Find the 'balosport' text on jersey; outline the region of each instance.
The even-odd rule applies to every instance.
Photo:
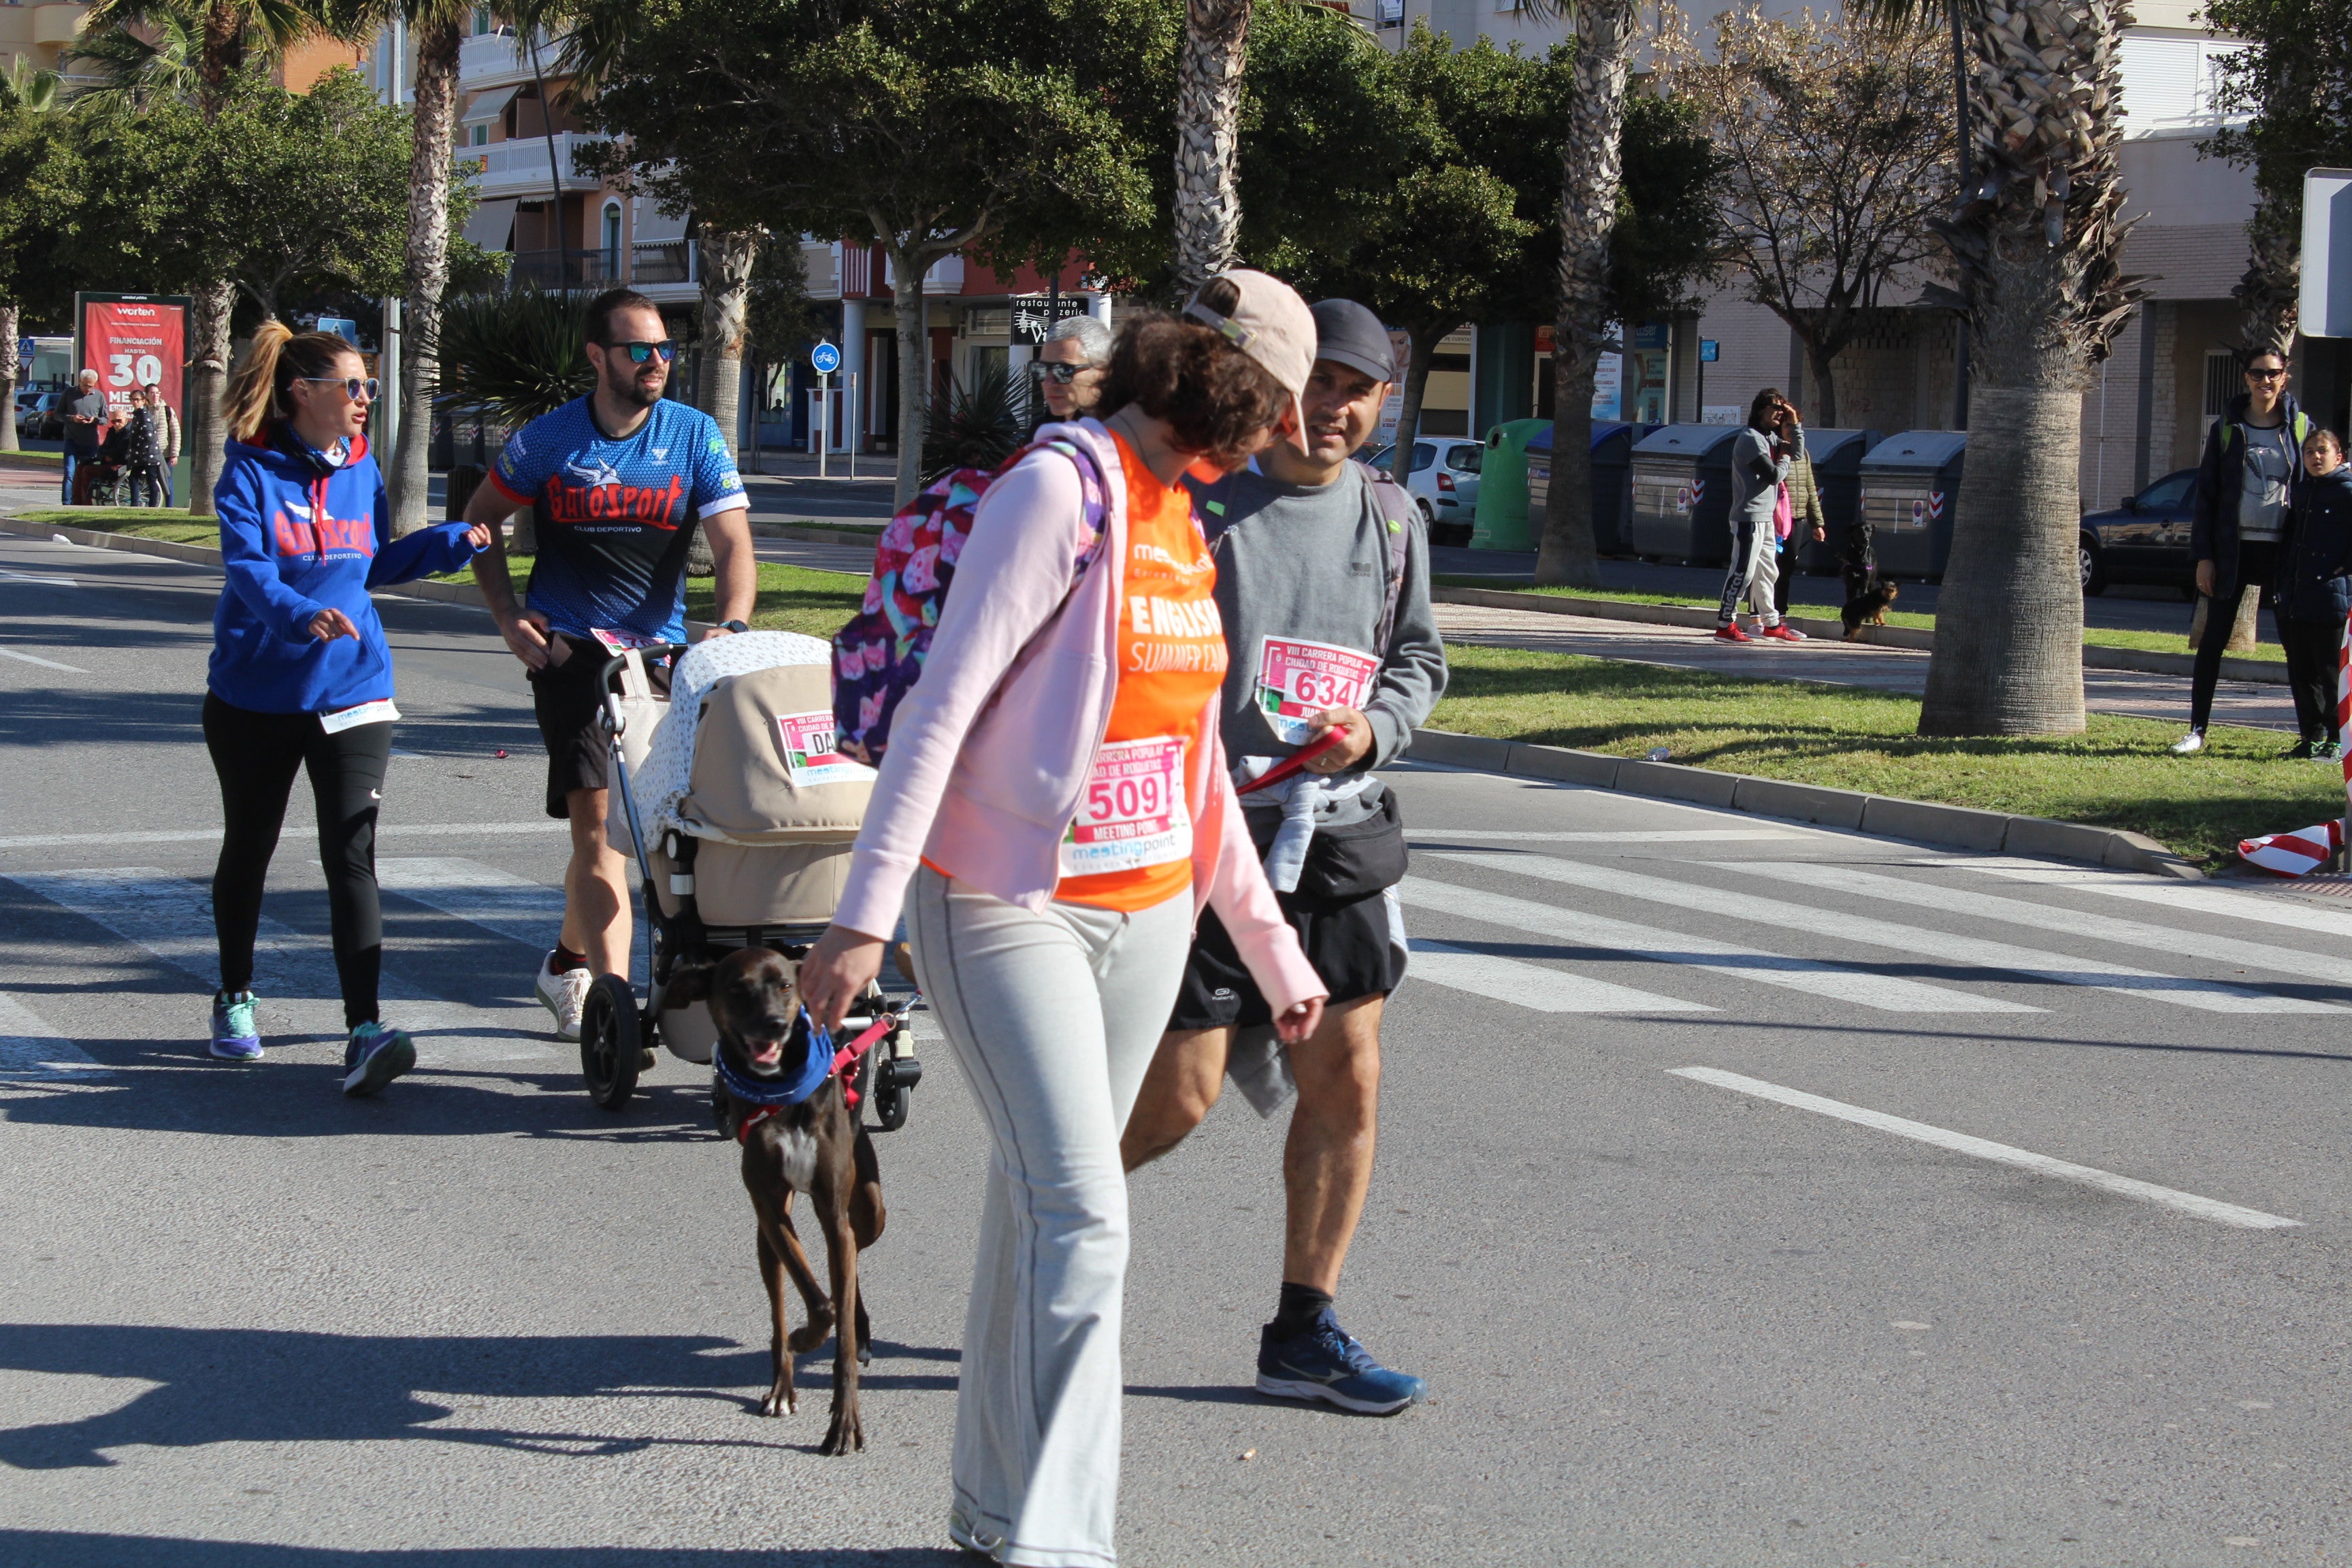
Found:
[[[637,431],[617,440],[603,434],[584,396],[533,421],[509,439],[490,477],[507,500],[534,506],[538,550],[525,598],[530,607],[548,616],[555,630],[585,638],[604,630],[668,641],[684,639],[684,569],[695,520],[746,505],[744,488],[716,421],[700,412],[667,398],[655,405]]]

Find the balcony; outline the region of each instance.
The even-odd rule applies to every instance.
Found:
[[[604,289],[620,281],[617,255],[603,250],[563,250],[543,249],[517,251],[510,256],[509,279],[515,281],[527,281],[543,289]]]
[[[68,46],[76,41],[88,10],[86,5],[79,4],[49,4],[37,6],[32,16],[34,44]]]
[[[547,195],[551,188],[547,138],[531,136],[461,150],[453,163],[454,173],[460,178],[472,177],[478,200],[509,197],[530,200]],[[573,154],[576,148],[602,139],[564,132],[553,137],[556,168],[561,171],[561,189],[567,193],[595,192],[602,187],[598,178],[573,173]]]
[[[690,258],[691,242],[685,239],[637,244],[633,248],[630,282],[635,286],[694,281]]]
[[[510,33],[493,33],[465,37],[460,47],[460,86],[469,91],[505,82],[530,79],[530,58],[520,37]],[[551,68],[559,51],[543,30],[539,37],[541,68]]]

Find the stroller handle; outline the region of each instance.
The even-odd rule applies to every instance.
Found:
[[[612,683],[625,667],[632,653],[646,658],[656,659],[680,656],[688,650],[688,644],[654,643],[636,649],[623,650],[605,661],[600,672],[599,686],[606,696],[600,711],[600,721],[609,735],[616,736],[622,732],[625,723],[612,689]]]

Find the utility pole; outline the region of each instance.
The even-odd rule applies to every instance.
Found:
[[[388,474],[395,471],[400,430],[403,299],[398,295],[382,300],[378,375],[386,394],[371,410],[370,433],[379,468]],[[390,107],[400,108],[404,95],[405,32],[404,20],[395,14],[388,27],[386,50],[385,100]]]
[[[1959,0],[1947,0],[1952,45],[1958,133],[1957,169],[1960,201],[1968,200],[1971,177],[1970,136],[1967,58]],[[1957,317],[1953,428],[1964,431],[1968,426],[1969,383],[1969,321],[1966,313]]]

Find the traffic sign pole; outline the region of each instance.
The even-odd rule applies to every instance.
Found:
[[[811,349],[811,364],[820,377],[818,433],[819,437],[819,479],[827,478],[827,462],[832,434],[830,389],[832,374],[842,366],[842,355],[838,347],[828,342],[819,342]],[[854,477],[854,457],[851,469]]]

